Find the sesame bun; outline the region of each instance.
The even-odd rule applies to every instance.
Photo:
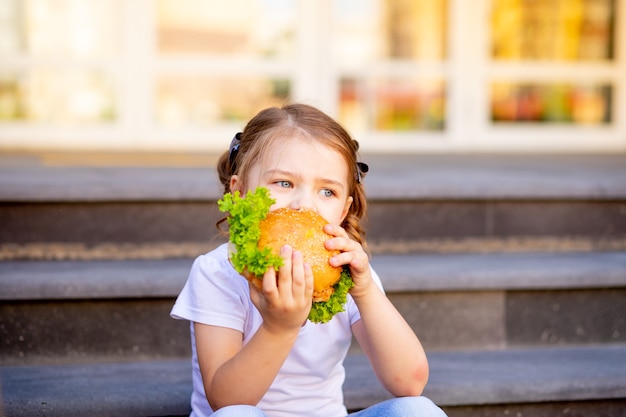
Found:
[[[331,236],[323,231],[323,227],[328,223],[322,216],[311,210],[297,210],[286,208],[281,208],[268,213],[265,219],[261,221],[259,225],[261,233],[258,243],[258,248],[270,247],[275,254],[279,254],[282,246],[288,245],[293,249],[301,252],[305,263],[311,266],[314,278],[313,302],[327,302],[334,290],[333,286],[339,281],[342,268],[331,266],[329,262],[330,257],[337,255],[340,251],[331,251],[326,249],[324,244]],[[260,287],[261,283],[259,278],[243,273],[254,286]]]

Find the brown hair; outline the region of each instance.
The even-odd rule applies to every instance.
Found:
[[[263,110],[250,120],[241,134],[238,140],[234,140],[231,148],[220,157],[217,167],[219,178],[224,187],[224,193],[230,192],[230,182],[232,175],[238,175],[245,190],[245,182],[249,171],[259,157],[263,156],[271,143],[285,138],[294,132],[303,133],[336,151],[344,158],[350,172],[354,172],[354,175],[349,175],[348,184],[349,195],[354,198],[342,226],[353,239],[361,244],[366,250],[365,232],[360,221],[365,220],[367,213],[367,203],[364,187],[361,181],[366,172],[357,162],[358,142],[352,139],[348,132],[336,121],[315,107],[303,104],[290,104],[281,108],[273,107]]]

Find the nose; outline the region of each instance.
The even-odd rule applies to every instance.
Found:
[[[315,204],[313,196],[311,193],[305,191],[301,191],[293,194],[293,198],[290,203],[290,208],[296,210],[300,210],[304,209],[315,210]]]

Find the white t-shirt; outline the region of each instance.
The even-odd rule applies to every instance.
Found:
[[[351,326],[361,318],[353,299],[349,295],[345,311],[334,316],[330,322],[323,324],[306,323],[301,329],[293,348],[268,391],[258,405],[269,417],[305,416],[312,417],[337,417],[346,415],[342,390],[345,374],[343,363],[352,339]],[[193,322],[230,328],[242,332],[244,345],[248,342],[261,324],[262,318],[250,299],[248,282],[234,270],[227,258],[227,245],[225,244],[197,258],[193,264],[188,279],[171,312],[172,317],[191,321],[191,329],[193,370],[192,417],[208,417],[212,412],[205,395],[197,359]],[[375,280],[382,289],[378,276],[372,271]]]

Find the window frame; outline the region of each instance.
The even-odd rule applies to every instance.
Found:
[[[111,72],[116,80],[116,106],[118,117],[113,123],[77,127],[49,126],[25,122],[3,122],[0,126],[0,149],[68,149],[138,151],[198,151],[219,152],[227,146],[235,131],[244,126],[225,125],[212,128],[163,128],[153,120],[153,101],[158,77],[165,74],[215,76],[276,76],[291,79],[293,100],[315,105],[335,117],[338,113],[340,79],[345,76],[369,77],[376,74],[434,74],[443,79],[446,86],[446,128],[442,131],[384,132],[376,131],[358,132],[362,152],[626,152],[626,3],[616,0],[615,33],[615,53],[612,61],[594,63],[492,62],[489,49],[489,26],[491,0],[449,0],[447,59],[442,62],[409,63],[405,62],[380,62],[365,68],[356,68],[334,62],[330,48],[332,28],[332,0],[298,0],[297,13],[300,18],[296,40],[296,55],[293,61],[265,61],[258,59],[231,59],[204,57],[175,57],[159,56],[156,46],[156,13],[154,0],[117,0],[120,12],[117,31],[121,34],[119,55],[109,60],[43,62],[22,57],[2,57],[0,71],[17,71],[41,65],[53,65],[58,68],[74,69],[78,66],[102,68]],[[519,123],[515,124],[495,124],[491,122],[489,88],[492,81],[501,79],[511,81],[529,81],[596,80],[609,82],[613,87],[611,124],[599,126]]]

